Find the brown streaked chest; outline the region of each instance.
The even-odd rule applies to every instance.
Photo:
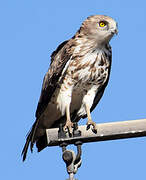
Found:
[[[71,61],[67,70],[67,75],[74,83],[76,87],[85,85],[86,87],[88,84],[99,85],[103,85],[106,81],[108,77],[109,74],[110,62],[109,60],[102,51],[96,51],[92,53],[87,53],[86,55],[82,56],[77,56],[73,59]]]

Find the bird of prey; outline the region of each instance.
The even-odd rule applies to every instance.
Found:
[[[117,34],[117,24],[115,20],[108,16],[100,15],[93,15],[95,16],[90,16],[84,21],[79,29],[74,36],[70,39],[65,41],[58,46],[56,50],[52,53],[51,58],[51,62],[50,67],[44,78],[41,94],[38,104],[36,112],[36,120],[33,125],[27,137],[25,145],[22,152],[23,157],[23,161],[25,160],[28,148],[30,143],[31,152],[33,150],[33,146],[36,142],[36,144],[38,151],[42,150],[43,138],[41,138],[45,136],[45,129],[59,127],[60,123],[64,124],[64,129],[72,133],[73,122],[78,122],[82,118],[87,118],[87,128],[93,127],[93,130],[97,130],[96,124],[92,121],[91,114],[90,114],[96,106],[101,98],[107,85],[109,78],[111,66],[111,55],[112,57],[111,47],[109,43],[114,34]]]

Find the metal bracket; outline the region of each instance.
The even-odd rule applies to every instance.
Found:
[[[77,137],[81,136],[81,132],[82,131],[78,130],[78,124],[76,123],[74,123],[73,132],[73,137]]]
[[[62,139],[67,138],[66,133],[63,128],[63,124],[59,124],[58,137],[58,139],[61,139],[64,138]]]
[[[74,144],[77,146],[77,154],[74,154],[76,153],[72,150],[67,150],[66,148],[67,144],[65,143],[63,143],[59,146],[62,147],[62,153],[63,151],[62,157],[64,161],[66,164],[66,168],[69,175],[69,180],[75,180],[74,177],[74,173],[75,175],[78,169],[81,165],[82,161],[81,160],[81,155],[82,153],[81,148],[82,142],[79,141]]]

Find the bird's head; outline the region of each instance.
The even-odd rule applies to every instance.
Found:
[[[79,33],[83,34],[85,36],[89,39],[95,40],[95,41],[99,43],[104,44],[108,43],[113,36],[113,35],[118,33],[118,31],[117,24],[115,20],[108,16],[100,15],[94,15],[96,16],[91,16],[86,19],[82,24],[81,29],[80,27]]]

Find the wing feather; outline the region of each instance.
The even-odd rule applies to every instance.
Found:
[[[70,41],[64,41],[63,43],[59,45],[57,49],[52,53],[51,58],[51,64],[49,69],[44,78],[42,88],[40,97],[36,112],[36,120],[27,136],[26,142],[22,151],[23,161],[26,159],[27,151],[30,143],[31,152],[33,149],[34,142],[38,140],[36,138],[35,139],[37,127],[38,129],[39,118],[46,108],[57,86],[58,82],[58,81],[65,66],[69,59],[70,59],[71,55],[70,51],[67,51],[66,44]],[[39,138],[41,138],[40,136]]]
[[[44,78],[43,83],[43,84],[40,97],[37,108],[36,113],[36,118],[39,118],[40,116],[43,112],[47,106],[51,98],[53,93],[55,90],[57,86],[57,83],[65,66],[67,62],[70,58],[71,55],[68,53],[67,53],[65,48],[64,47],[67,43],[69,41],[64,41],[63,43],[59,45],[57,49],[52,53],[51,58],[51,64],[49,69]]]

